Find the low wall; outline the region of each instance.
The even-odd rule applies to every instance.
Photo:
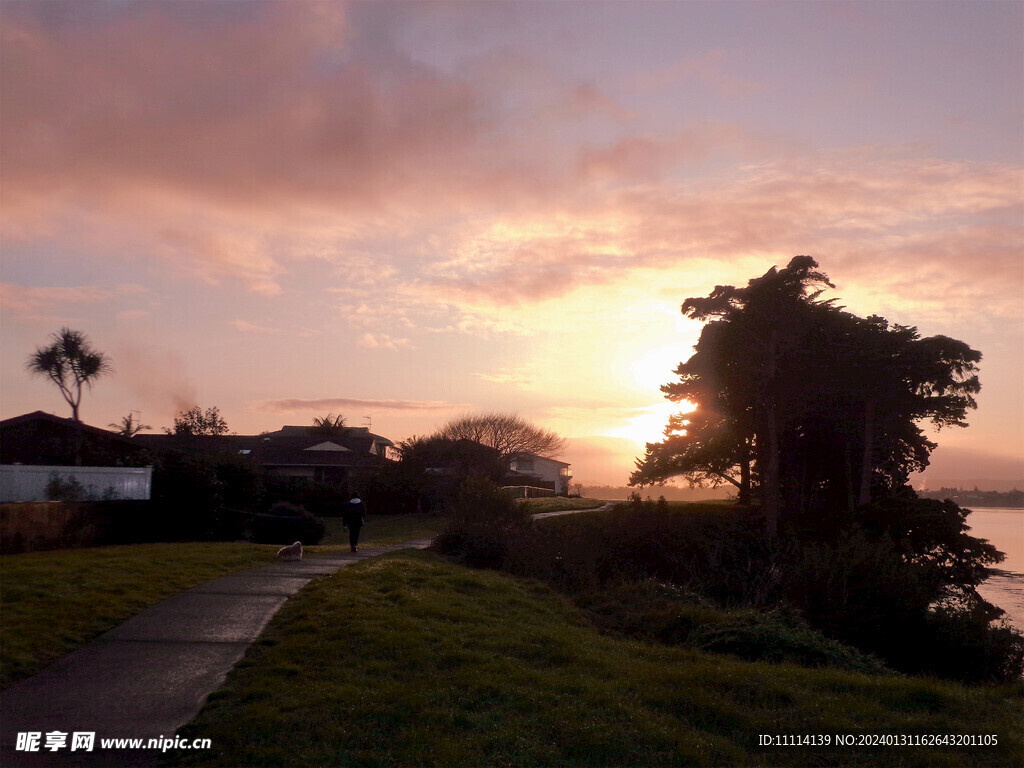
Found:
[[[139,501],[118,501],[114,502],[38,502],[0,503],[0,552],[7,554],[38,550],[85,547],[109,544],[131,543],[156,540],[154,533],[146,526],[152,526],[151,502]]]
[[[554,489],[531,486],[504,486],[503,489],[515,498],[530,498],[553,497],[557,495]]]
[[[0,548],[4,553],[69,546],[84,546],[97,532],[84,529],[91,527],[86,521],[79,504],[58,502],[0,503]]]

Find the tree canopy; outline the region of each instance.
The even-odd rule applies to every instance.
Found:
[[[188,410],[179,412],[174,419],[173,429],[164,428],[167,434],[179,435],[214,436],[223,435],[228,432],[228,426],[225,419],[221,416],[218,407],[211,407],[203,411],[198,405]]]
[[[72,410],[72,420],[80,422],[79,413],[83,385],[90,387],[95,379],[110,372],[111,368],[109,359],[105,354],[94,349],[86,334],[62,326],[60,331],[51,335],[52,344],[38,348],[29,358],[26,365],[30,373],[48,377],[58,387],[61,394]]]
[[[452,441],[469,440],[495,449],[506,460],[520,454],[532,454],[552,458],[565,449],[565,440],[555,432],[538,427],[527,420],[515,414],[493,412],[460,416],[449,422],[438,430],[436,436]]]
[[[346,427],[346,420],[344,416],[340,414],[336,416],[329,412],[326,416],[320,417],[314,417],[312,423],[314,432],[328,435],[335,434],[344,434]]]
[[[119,423],[110,423],[108,426],[122,436],[129,438],[133,437],[144,429],[150,429],[153,427],[141,423],[141,420],[137,421],[134,418],[134,414],[130,412],[129,414],[123,417]]]
[[[706,323],[692,356],[675,370],[678,380],[661,387],[669,401],[695,403],[696,411],[670,420],[663,442],[649,444],[630,481],[634,485],[651,484],[679,475],[694,483],[734,483],[742,500],[760,498],[770,532],[774,533],[781,506],[798,513],[826,505],[849,509],[905,486],[911,473],[925,468],[934,445],[919,426],[928,421],[937,427],[962,426],[980,388],[977,365],[982,356],[963,342],[943,336],[922,338],[915,327],[895,325],[880,316],[859,317],[820,297],[825,288],[834,287],[811,256],[797,256],[782,270],[773,268],[744,287],[718,286],[707,297],[687,299],[682,306],[683,315]]]

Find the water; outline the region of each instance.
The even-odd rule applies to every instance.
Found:
[[[997,508],[971,507],[972,512],[967,519],[970,535],[988,540],[1007,556],[997,567],[1000,572],[986,580],[979,588],[979,593],[989,601],[1006,611],[1004,618],[1017,628],[1024,631],[1024,508]]]

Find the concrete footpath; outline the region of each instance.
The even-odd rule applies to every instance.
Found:
[[[227,675],[286,600],[313,579],[331,573],[348,564],[404,548],[425,548],[430,540],[423,539],[389,547],[361,547],[359,553],[318,556],[221,577],[156,604],[60,660],[38,674],[0,692],[0,766],[129,766],[143,768],[157,764],[160,749],[101,749],[101,739],[174,739],[175,733],[199,712],[209,694],[221,686]],[[18,733],[40,734],[38,752],[16,751]],[[95,734],[94,750],[72,749],[75,733]],[[66,745],[55,751],[46,749],[47,734],[66,734]]]

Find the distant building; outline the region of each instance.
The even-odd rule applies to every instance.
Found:
[[[0,464],[7,465],[21,464],[26,465],[113,467],[123,466],[137,467],[149,464],[150,454],[146,447],[116,433],[43,412],[37,411],[0,421]]]
[[[84,499],[143,500],[150,498],[152,471],[151,452],[145,447],[116,433],[43,412],[37,411],[0,421],[0,503],[40,501],[56,498],[61,484]]]
[[[391,440],[372,433],[365,427],[326,428],[311,426],[284,426],[279,430],[258,435],[195,436],[191,435],[139,434],[132,439],[153,450],[211,455],[227,453],[249,457],[273,475],[339,485],[347,485],[360,476],[372,473],[389,462],[389,453],[395,448]]]
[[[570,464],[565,462],[533,454],[524,453],[516,455],[509,463],[509,473],[504,482],[505,485],[520,485],[552,489],[556,495],[567,495],[569,491],[569,483],[573,475]]]

